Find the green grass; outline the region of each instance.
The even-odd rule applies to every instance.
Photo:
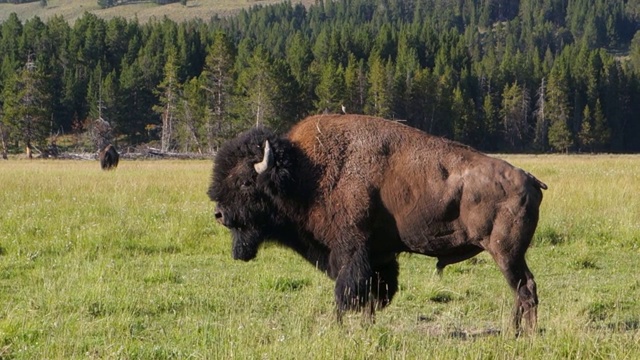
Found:
[[[207,21],[216,14],[223,16],[232,15],[241,9],[256,5],[268,5],[282,2],[285,0],[187,0],[187,6],[183,6],[179,2],[161,6],[151,3],[140,3],[101,9],[98,5],[96,0],[48,0],[48,6],[44,8],[37,2],[22,4],[0,4],[0,22],[6,20],[11,13],[16,13],[22,21],[37,16],[44,21],[50,17],[58,15],[73,23],[77,19],[83,16],[84,12],[90,12],[100,17],[107,19],[115,17],[123,17],[130,20],[136,19],[143,23],[153,18],[161,19],[165,16],[178,22],[190,19],[199,18]],[[295,0],[291,2],[299,2],[307,5],[314,4],[313,0]]]
[[[515,339],[509,325],[513,297],[494,263],[486,254],[446,268],[443,279],[435,275],[435,260],[429,257],[401,255],[400,290],[390,307],[378,313],[376,324],[364,324],[360,315],[348,315],[343,326],[335,324],[332,281],[290,251],[268,244],[254,261],[246,263],[231,260],[229,234],[212,220],[213,205],[206,196],[211,168],[209,161],[123,161],[115,172],[102,172],[95,161],[18,160],[0,161],[0,359],[186,359],[303,359],[516,359],[597,358],[634,359],[640,357],[640,196],[640,156],[505,156],[509,161],[530,171],[549,185],[543,201],[539,231],[527,257],[537,280],[540,299],[539,322],[540,332],[531,337]]]

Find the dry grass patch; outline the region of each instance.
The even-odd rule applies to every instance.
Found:
[[[96,0],[48,0],[48,6],[44,8],[37,2],[22,4],[0,4],[0,22],[6,20],[10,14],[15,12],[22,21],[37,16],[44,20],[54,16],[62,16],[68,21],[72,23],[86,12],[90,12],[102,18],[109,19],[115,17],[122,17],[129,20],[137,19],[143,23],[153,19],[161,19],[166,17],[177,22],[193,19],[202,19],[208,22],[214,15],[226,16],[235,14],[241,9],[257,5],[268,5],[284,2],[281,0],[188,0],[186,6],[176,3],[161,6],[151,3],[141,3],[126,5],[105,9],[99,7]],[[293,0],[294,3],[298,2],[308,6],[315,2],[311,0]]]

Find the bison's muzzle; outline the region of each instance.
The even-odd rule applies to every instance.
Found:
[[[214,213],[214,216],[217,222],[226,227],[229,227],[229,225],[226,220],[226,219],[222,210],[219,206],[216,206]]]

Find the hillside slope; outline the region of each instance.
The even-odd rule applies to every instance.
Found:
[[[96,0],[48,0],[48,7],[42,8],[39,2],[35,2],[24,4],[0,4],[0,22],[6,20],[11,13],[16,13],[22,21],[37,16],[44,21],[50,17],[60,14],[71,23],[88,11],[106,19],[120,16],[129,19],[137,18],[141,22],[145,22],[152,18],[161,18],[165,16],[177,22],[187,19],[199,18],[208,20],[216,14],[223,16],[232,14],[241,9],[256,5],[267,5],[281,2],[284,0],[189,0],[186,7],[178,3],[161,6],[150,3],[143,3],[120,6],[101,10]],[[292,2],[299,2],[307,4],[311,4],[314,0],[292,0]]]

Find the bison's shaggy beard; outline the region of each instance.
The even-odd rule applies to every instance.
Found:
[[[253,259],[256,257],[259,247],[264,240],[264,236],[257,231],[252,229],[232,229],[233,242],[232,245],[232,255],[235,260],[239,260],[248,261]]]

